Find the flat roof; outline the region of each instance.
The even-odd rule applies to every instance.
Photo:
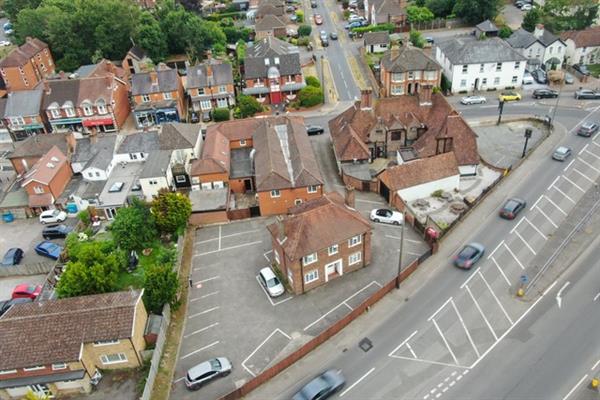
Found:
[[[192,212],[198,212],[218,210],[226,210],[227,206],[228,188],[224,188],[220,189],[200,190],[194,190],[190,191],[189,196],[192,206]]]
[[[132,184],[137,181],[144,166],[144,162],[130,162],[124,165],[117,164],[113,169],[99,197],[99,202],[98,206],[104,208],[112,206],[121,206],[126,203],[127,197],[130,195],[141,195],[141,192],[131,192]],[[116,183],[120,182],[124,184],[119,192],[109,192],[110,188]]]
[[[236,178],[251,177],[253,174],[252,158],[251,160],[250,154],[253,149],[251,148],[239,148],[230,150],[230,178]]]

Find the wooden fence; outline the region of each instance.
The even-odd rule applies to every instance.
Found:
[[[152,356],[149,372],[145,384],[143,393],[140,399],[143,400],[150,400],[152,393],[154,383],[159,367],[168,331],[168,327],[171,319],[171,313],[169,304],[166,304],[163,309],[162,318],[158,336]]]
[[[0,277],[5,277],[27,275],[33,275],[46,274],[51,271],[54,265],[54,262],[41,262],[37,263],[26,264],[11,266],[7,266],[0,268]]]

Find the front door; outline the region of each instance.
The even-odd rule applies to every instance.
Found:
[[[252,180],[250,179],[245,179],[244,182],[245,191],[252,191]]]
[[[333,276],[331,275],[337,274],[341,275],[342,273],[342,260],[340,259],[333,262],[325,265],[325,276],[326,282]]]
[[[479,89],[479,78],[476,78],[474,84],[474,91],[480,90]]]
[[[277,104],[281,103],[282,99],[282,95],[280,91],[273,91],[275,92],[270,92],[270,103],[273,104]]]

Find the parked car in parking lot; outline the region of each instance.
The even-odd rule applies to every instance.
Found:
[[[588,76],[590,75],[590,73],[586,65],[582,64],[575,64],[571,67],[573,67],[573,69],[577,71],[583,75]]]
[[[544,84],[548,83],[547,75],[543,70],[539,69],[538,69],[531,72],[532,77],[534,78],[537,83]]]
[[[399,212],[386,209],[373,209],[370,213],[370,219],[375,222],[379,222],[391,224],[396,225],[401,225],[403,222],[403,214]]]
[[[308,383],[298,392],[292,397],[292,400],[323,400],[333,395],[343,387],[345,383],[345,379],[341,372],[342,371],[330,369],[315,378]]]
[[[317,2],[315,1],[317,0],[311,0],[310,4],[311,6],[311,8],[317,8],[318,6]]]
[[[34,300],[40,294],[42,289],[42,285],[18,284],[13,290],[12,294],[11,299],[24,298],[28,298]]]
[[[53,225],[47,226],[43,229],[42,233],[42,237],[47,240],[51,239],[64,238],[72,231],[72,228],[63,224]]]
[[[40,243],[35,247],[35,252],[40,255],[46,257],[56,260],[60,259],[60,255],[64,249],[62,247],[52,242],[48,241],[44,241]]]
[[[521,11],[528,11],[532,10],[532,5],[530,4],[524,4],[520,7]]]
[[[580,89],[575,92],[574,97],[576,99],[600,99],[600,92],[591,90],[589,89]]]
[[[260,282],[268,292],[269,296],[273,297],[277,297],[285,293],[285,289],[284,287],[271,268],[265,267],[259,271],[258,277]]]
[[[58,223],[62,222],[66,220],[67,214],[63,211],[61,211],[57,209],[52,209],[54,210],[47,210],[42,212],[39,216],[39,221],[43,224],[54,223]]]
[[[534,99],[547,98],[554,98],[558,97],[558,91],[550,89],[537,89],[535,90],[534,90],[532,95]]]
[[[226,357],[217,357],[201,363],[189,369],[184,379],[186,387],[190,390],[198,390],[205,384],[216,378],[228,375],[232,369],[232,364]]]
[[[365,23],[361,21],[355,21],[345,25],[344,29],[345,28],[347,30],[351,29],[356,28],[362,27]]]
[[[310,125],[306,128],[308,136],[323,134],[324,132],[324,128],[320,126],[314,125]]]
[[[519,198],[509,198],[500,210],[499,213],[500,217],[511,220],[515,218],[526,206],[526,201]]]
[[[1,265],[4,266],[9,266],[18,265],[22,259],[24,254],[23,250],[19,248],[10,248],[5,254],[2,260]]]
[[[567,84],[572,84],[574,83],[574,79],[573,75],[569,74],[570,73],[565,72],[564,79],[564,83]]]
[[[534,82],[534,80],[530,72],[525,72],[523,76],[522,82],[524,85],[533,84]]]
[[[552,155],[552,159],[559,161],[564,161],[569,157],[571,156],[572,152],[570,148],[563,146],[559,146],[561,147],[556,148]]]
[[[460,102],[465,105],[478,104],[483,104],[487,102],[486,98],[482,96],[467,96],[462,98]]]
[[[586,122],[581,125],[577,131],[577,135],[580,136],[586,137],[590,137],[599,130],[600,125],[596,122]]]
[[[469,269],[483,256],[485,249],[483,245],[478,243],[472,242],[463,247],[463,249],[455,256],[453,260],[455,266],[465,269]]]
[[[517,101],[521,100],[521,96],[519,93],[508,91],[510,92],[502,92],[499,96],[499,101],[505,101],[503,102],[513,101]]]

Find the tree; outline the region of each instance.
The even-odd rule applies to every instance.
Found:
[[[34,9],[38,7],[42,0],[4,0],[2,5],[2,9],[6,14],[9,20],[14,21],[19,12],[25,9]]]
[[[503,26],[499,31],[499,37],[503,39],[505,39],[511,36],[513,32],[512,31],[509,26]]]
[[[242,118],[251,117],[257,113],[262,112],[263,108],[262,106],[254,97],[246,95],[239,95],[237,101],[238,109]]]
[[[546,27],[555,32],[566,30],[582,30],[592,25],[597,17],[600,5],[596,0],[548,0],[544,3],[543,10],[543,22]]]
[[[312,31],[312,27],[310,25],[302,24],[304,25],[300,25],[298,29],[298,34],[300,37],[309,36],[311,36],[310,35]]]
[[[425,6],[433,13],[436,18],[442,18],[446,17],[451,14],[456,0],[426,0]]]
[[[227,108],[217,108],[212,112],[212,116],[215,122],[219,122],[226,121],[230,119],[230,110]]]
[[[159,264],[146,267],[144,277],[144,293],[143,297],[144,303],[147,309],[154,313],[160,314],[164,304],[175,305],[177,291],[179,287],[179,283],[177,274],[170,265]]]
[[[521,27],[525,30],[529,32],[533,32],[537,24],[541,21],[542,15],[541,9],[535,7],[528,11],[525,15],[522,22]]]
[[[192,210],[190,201],[188,197],[178,192],[172,192],[167,189],[161,189],[158,194],[151,203],[151,211],[156,220],[156,224],[160,231],[168,234],[172,234],[185,227]],[[229,109],[223,109],[228,113]]]
[[[428,8],[424,7],[412,6],[408,6],[406,10],[408,22],[411,23],[419,23],[426,22],[430,21],[434,19],[434,15]]]
[[[299,23],[303,23],[304,21],[304,12],[300,10],[297,10],[295,14],[297,18],[296,22]]]
[[[316,77],[312,76],[307,76],[305,80],[306,80],[306,84],[309,86],[311,86],[319,88],[321,87],[320,81]]]
[[[493,20],[498,15],[503,4],[502,0],[456,0],[453,12],[455,14],[469,23],[476,24],[488,19]]]
[[[415,30],[411,30],[409,36],[409,40],[412,45],[419,48],[423,48],[425,44],[425,40],[420,32]]]
[[[163,60],[168,56],[169,52],[167,45],[166,36],[162,30],[160,24],[153,15],[146,11],[143,11],[140,17],[140,23],[138,27],[136,36],[137,38],[136,43],[147,52],[148,56],[156,63],[157,63]]]
[[[119,209],[113,222],[110,227],[113,237],[118,246],[126,251],[135,250],[141,250],[150,244],[157,236],[155,217],[150,211],[150,209],[146,203],[139,200],[135,199],[130,207],[123,207]]]
[[[311,107],[323,103],[324,98],[322,89],[319,87],[307,86],[299,91],[298,96],[298,100],[301,106],[306,107]]]

